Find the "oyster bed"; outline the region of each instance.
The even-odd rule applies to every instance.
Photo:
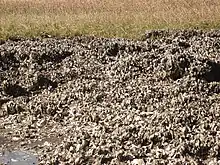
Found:
[[[38,156],[40,165],[49,164],[134,164],[138,165],[147,164],[216,164],[220,162],[220,31],[180,30],[182,31],[150,31],[146,33],[141,41],[122,39],[113,39],[89,37],[30,39],[22,39],[1,41],[0,50],[0,151],[20,149],[32,152]]]

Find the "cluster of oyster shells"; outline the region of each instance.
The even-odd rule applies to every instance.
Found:
[[[190,30],[170,31],[163,30],[159,31],[149,31],[139,41],[118,38],[112,39],[91,37],[24,39],[1,41],[0,49],[0,150],[24,150],[33,152],[39,159],[39,164],[131,164],[135,165],[150,164],[215,164],[220,163],[220,49],[220,31],[210,31]]]

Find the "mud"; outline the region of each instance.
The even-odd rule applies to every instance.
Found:
[[[113,39],[90,37],[81,37],[57,39],[58,38],[8,40],[1,43],[0,50],[0,151],[20,149],[33,152],[39,157],[39,164],[136,164],[216,164],[220,163],[220,31],[181,30],[183,31],[149,31],[143,36],[143,40],[138,41],[123,39]]]

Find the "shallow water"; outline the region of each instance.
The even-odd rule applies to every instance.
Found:
[[[2,153],[0,153],[0,164],[7,165],[36,165],[38,164],[37,157],[30,153],[29,153],[22,151],[6,151]]]

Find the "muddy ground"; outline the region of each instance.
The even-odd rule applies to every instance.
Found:
[[[117,164],[121,165],[128,164],[211,164],[220,164],[220,31],[213,31],[205,32],[197,30],[189,31],[150,31],[146,33],[141,41],[137,41],[122,39],[112,39],[89,37],[78,37],[66,39],[49,38],[41,39],[18,39],[1,41],[0,52],[0,151],[17,149],[32,152],[38,156],[40,165],[49,164],[70,164]]]

